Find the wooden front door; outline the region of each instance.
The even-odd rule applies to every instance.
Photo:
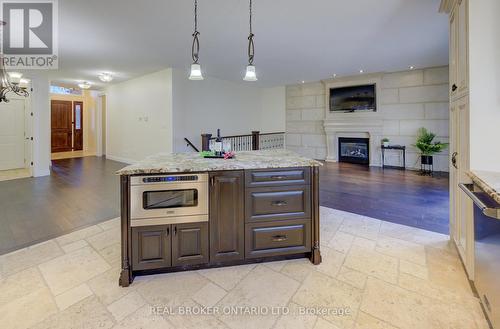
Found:
[[[74,101],[76,102],[73,102],[73,106],[74,130],[74,150],[83,150],[83,102],[78,101]]]
[[[51,152],[57,152],[72,151],[72,101],[51,100]]]

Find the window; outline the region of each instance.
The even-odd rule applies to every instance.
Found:
[[[81,117],[82,119],[81,110],[81,105],[79,104],[75,104],[75,128],[76,130],[80,130],[81,128]]]
[[[50,88],[50,93],[54,94],[69,95],[82,95],[82,91],[78,89],[68,88],[59,86],[51,85]]]

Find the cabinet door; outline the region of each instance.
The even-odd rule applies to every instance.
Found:
[[[172,225],[172,266],[194,265],[199,264],[208,263],[208,222],[200,222],[196,223],[177,224]]]
[[[162,268],[171,266],[171,240],[170,236],[171,230],[170,225],[163,225],[159,226],[133,227],[132,230],[132,264],[133,270],[142,270]]]
[[[210,201],[210,262],[220,262],[244,259],[244,175],[243,171],[226,171],[228,172],[213,173],[211,176]]]
[[[450,97],[453,98],[455,94],[457,94],[458,87],[457,82],[458,60],[457,61],[458,53],[457,42],[458,26],[457,11],[455,8],[450,14],[450,24],[449,47],[449,65]]]
[[[469,183],[470,180],[466,174],[470,167],[469,153],[469,108],[468,97],[464,97],[452,103],[450,117],[450,149],[452,153],[452,163],[450,167],[450,234],[455,242],[458,250],[467,270],[470,280],[473,276],[473,263],[474,241],[473,218],[473,207],[472,202],[469,197],[465,195],[458,186],[459,183]]]
[[[457,70],[456,81],[458,88],[458,94],[462,95],[468,91],[468,83],[469,77],[468,70],[469,66],[468,51],[469,46],[468,43],[468,0],[459,0],[456,9],[456,13],[458,21],[457,30],[456,40],[457,44],[456,46],[457,52],[456,58],[457,64]]]

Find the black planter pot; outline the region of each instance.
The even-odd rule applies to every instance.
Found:
[[[424,165],[433,165],[433,156],[431,155],[422,155],[421,158],[421,164]]]

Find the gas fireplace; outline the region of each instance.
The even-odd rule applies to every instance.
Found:
[[[369,165],[369,138],[349,138],[339,137],[338,141],[339,158],[338,156],[339,162],[345,162],[352,163]]]

